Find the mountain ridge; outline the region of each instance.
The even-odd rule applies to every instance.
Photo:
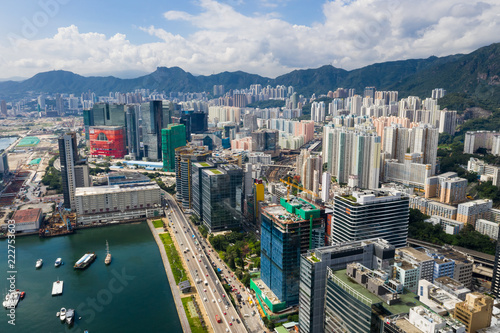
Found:
[[[8,81],[0,82],[0,98],[18,97],[29,92],[42,93],[72,93],[77,94],[90,90],[99,95],[106,95],[110,92],[130,92],[141,88],[169,92],[198,92],[203,91],[212,92],[213,85],[224,85],[225,90],[247,88],[252,84],[293,86],[298,93],[309,96],[313,93],[324,94],[339,87],[354,88],[358,94],[363,92],[365,86],[374,86],[379,90],[398,90],[401,97],[409,95],[429,96],[433,88],[444,88],[449,92],[466,93],[478,99],[490,99],[500,104],[500,43],[495,43],[478,49],[468,54],[458,54],[441,57],[432,56],[424,59],[410,59],[376,63],[349,71],[329,65],[325,65],[318,68],[293,70],[274,79],[241,71],[229,72],[227,71],[209,75],[194,75],[178,67],[159,67],[153,72],[139,77],[122,79],[112,76],[84,76],[68,71],[56,70],[39,73],[28,79],[21,81]]]

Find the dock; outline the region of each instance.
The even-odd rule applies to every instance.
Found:
[[[52,294],[52,296],[62,295],[63,291],[63,281],[57,281],[53,283]]]

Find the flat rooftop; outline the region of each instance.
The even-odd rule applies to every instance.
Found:
[[[112,185],[104,186],[84,187],[80,187],[75,189],[75,196],[79,196],[96,195],[118,193],[123,192],[127,192],[142,191],[146,190],[161,189],[156,183],[151,182],[149,183],[138,183],[126,185]]]
[[[141,182],[150,182],[151,180],[150,178],[137,172],[112,172],[108,174],[108,183],[109,185],[113,185],[122,183]]]
[[[415,248],[409,247],[403,247],[405,248],[401,248],[397,249],[397,252],[401,252],[400,251],[414,258],[414,259],[423,262],[421,261],[425,261],[434,260],[424,252],[421,251]]]
[[[346,269],[342,269],[344,270],[333,271],[333,275],[353,290],[358,293],[362,296],[372,304],[377,304],[379,303],[392,314],[408,313],[410,308],[420,305],[424,304],[416,299],[417,295],[408,292],[402,294],[398,294],[400,298],[400,302],[393,305],[389,305],[385,303],[383,299],[370,292],[365,288],[352,280],[346,273]],[[366,304],[366,302],[362,302]]]
[[[270,300],[273,305],[278,304],[282,303],[281,302],[278,298],[272,291],[272,290],[268,288],[266,284],[259,278],[260,279],[253,279],[253,281],[255,284],[261,291],[263,295]]]
[[[39,218],[42,213],[42,209],[40,208],[34,208],[36,209],[31,209],[19,210],[14,213],[11,219],[15,221],[17,223],[25,223],[36,222]]]

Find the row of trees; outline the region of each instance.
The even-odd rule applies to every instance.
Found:
[[[444,232],[444,231],[440,225],[434,225],[431,223],[424,222],[424,220],[430,218],[416,209],[410,209],[409,233],[409,237],[420,240],[433,243],[437,245],[441,245],[448,244],[458,246],[477,251],[493,255],[495,254],[496,242],[492,240],[487,236],[475,231],[471,225],[467,225],[460,231],[458,235],[450,235]]]
[[[225,235],[219,235],[215,236],[211,234],[208,239],[214,249],[219,252],[221,258],[235,273],[237,277],[244,285],[248,287],[250,282],[250,275],[245,268],[245,259],[255,254],[258,258],[254,258],[248,268],[260,267],[260,241],[253,234],[234,231]]]
[[[54,162],[59,156],[60,155],[56,155],[49,160],[48,165],[45,171],[45,175],[43,177],[41,181],[44,185],[48,187],[48,190],[55,190],[57,194],[62,193],[62,177],[61,172],[54,167]]]

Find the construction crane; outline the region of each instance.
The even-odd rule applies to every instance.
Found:
[[[59,212],[61,219],[64,224],[66,224],[67,229],[69,232],[72,228],[70,220],[67,216],[63,215],[63,209],[61,208],[59,208]]]
[[[285,184],[289,185],[288,189],[287,190],[287,201],[289,201],[289,198],[290,186],[294,187],[313,196],[314,197],[319,197],[319,195],[312,191],[306,189],[301,186],[294,184],[293,183],[283,179],[280,179],[281,182]]]

